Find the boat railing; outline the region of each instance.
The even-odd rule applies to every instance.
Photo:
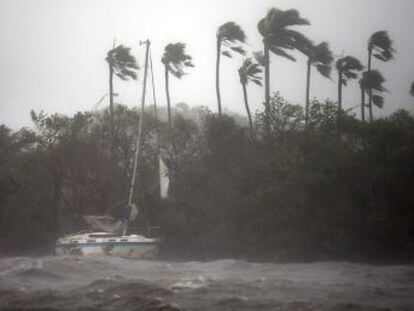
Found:
[[[162,227],[158,226],[150,226],[146,227],[130,227],[128,228],[128,232],[131,234],[143,235],[149,238],[157,238],[161,237],[162,233]]]

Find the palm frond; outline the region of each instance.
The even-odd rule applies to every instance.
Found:
[[[223,51],[222,54],[223,55],[229,58],[232,58],[232,56],[229,51]]]
[[[385,81],[385,80],[381,73],[377,70],[372,70],[370,71],[365,71],[362,75],[362,79],[360,80],[361,86],[363,89],[367,90],[371,89],[379,92],[383,92],[387,90],[382,85]]]
[[[301,17],[298,11],[293,9],[287,10],[283,10],[272,8],[267,13],[265,17],[259,21],[258,26],[259,32],[262,36],[272,52],[277,55],[294,61],[296,59],[285,50],[299,49],[303,48],[308,39],[301,33],[296,30],[290,29],[291,26],[310,25],[309,21]]]
[[[243,61],[243,62],[241,66],[238,70],[239,75],[241,83],[244,84],[248,83],[248,81],[251,81],[256,84],[261,86],[261,81],[262,77],[256,75],[263,72],[259,64],[255,63],[254,63],[252,58],[248,58]]]
[[[380,95],[376,94],[372,96],[372,103],[379,108],[381,108],[382,109],[384,105],[384,97]]]
[[[220,42],[225,41],[233,43],[235,42],[239,42],[244,43],[246,39],[246,37],[245,33],[241,27],[239,25],[232,21],[231,21],[224,24],[219,27],[217,33],[217,37]]]
[[[371,36],[368,43],[368,49],[374,52],[373,55],[376,58],[384,62],[393,59],[393,55],[395,51],[393,47],[393,43],[388,34],[387,31],[378,31],[371,35]]]
[[[240,46],[233,46],[235,47],[231,47],[229,48],[236,52],[242,55],[245,55],[246,53],[246,51]]]
[[[362,69],[364,68],[360,61],[354,57],[348,55],[337,60],[335,64],[336,65],[336,69],[338,73],[342,78],[342,82],[345,86],[346,85],[346,81],[352,79],[356,79],[358,76],[358,72],[363,70]]]
[[[410,90],[410,95],[413,96],[414,96],[414,81],[411,85]]]
[[[176,43],[171,43],[166,46],[161,60],[163,64],[167,66],[167,68],[175,77],[180,78],[185,74],[185,67],[194,67],[194,64],[192,62],[192,57],[185,52],[186,44],[181,42]]]
[[[139,67],[134,56],[130,54],[130,48],[126,47],[122,45],[118,45],[118,46],[110,50],[107,54],[106,61],[110,64],[113,69],[115,74],[122,80],[127,80],[128,78],[137,79],[137,72],[139,69]]]

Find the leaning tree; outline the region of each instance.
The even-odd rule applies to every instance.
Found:
[[[372,56],[379,60],[385,62],[392,60],[394,56],[395,51],[393,47],[392,41],[388,35],[387,31],[379,31],[372,34],[368,42],[368,72],[370,72],[372,68]],[[368,93],[368,103],[370,122],[373,118],[372,110],[372,106],[374,98],[373,95],[373,90],[369,88]]]
[[[250,81],[262,87],[261,79],[262,81],[262,77],[257,75],[263,72],[259,64],[253,62],[252,58],[248,58],[243,61],[241,66],[238,70],[240,80],[242,87],[245,105],[246,110],[249,122],[250,134],[251,139],[254,139],[254,134],[253,123],[249,106],[248,102],[247,89],[247,85],[249,81]]]
[[[340,111],[342,108],[342,86],[347,86],[348,80],[354,79],[358,78],[358,72],[362,71],[363,66],[359,60],[352,56],[348,55],[337,60],[335,66],[336,64],[336,68],[338,75],[338,110]]]
[[[187,67],[194,67],[192,61],[192,57],[185,52],[186,43],[179,42],[177,43],[171,43],[166,46],[161,60],[164,65],[165,69],[165,83],[167,103],[168,118],[169,126],[172,127],[171,106],[169,87],[169,73],[179,79],[185,74],[186,74],[185,69]]]
[[[312,66],[316,68],[321,75],[326,78],[330,78],[331,69],[332,69],[331,65],[334,59],[331,51],[327,42],[323,42],[315,46],[311,41],[306,41],[308,42],[301,47],[300,48],[307,57],[307,66],[306,85],[305,118],[305,123],[308,124],[309,114],[309,102],[310,92],[311,70]]]
[[[108,51],[106,59],[109,67],[109,96],[110,102],[109,107],[110,117],[111,135],[113,135],[114,127],[114,122],[113,99],[114,95],[113,88],[113,80],[114,74],[122,80],[126,80],[130,78],[136,81],[137,77],[137,72],[139,69],[139,67],[134,56],[130,52],[130,48],[119,45]]]
[[[365,93],[371,92],[372,98],[372,103],[379,108],[383,108],[384,103],[384,99],[382,93],[387,90],[382,86],[385,80],[381,73],[377,70],[367,71],[363,72],[362,77],[359,82],[361,90],[361,115],[362,121],[365,121]]]
[[[218,109],[218,115],[221,116],[222,112],[221,96],[220,89],[220,67],[221,55],[231,58],[232,56],[232,51],[233,51],[242,55],[245,55],[245,51],[241,45],[241,44],[245,42],[246,38],[245,32],[243,30],[239,25],[234,22],[230,21],[220,26],[217,31],[216,38],[217,36],[216,49],[216,90]]]
[[[263,38],[264,51],[265,79],[265,111],[266,119],[269,120],[270,112],[270,51],[274,54],[293,61],[297,60],[288,52],[302,46],[307,40],[305,36],[298,31],[291,28],[293,26],[306,25],[310,25],[309,21],[301,17],[298,11],[294,9],[284,10],[273,8],[267,12],[266,16],[259,21],[258,26],[258,30]],[[267,130],[269,130],[268,120],[266,123]]]

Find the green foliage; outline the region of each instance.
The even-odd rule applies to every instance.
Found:
[[[106,60],[111,67],[114,71],[114,72],[120,79],[125,80],[129,78],[133,79],[133,80],[137,79],[137,72],[139,67],[134,56],[130,54],[130,48],[125,47],[122,45],[118,45],[118,46],[110,50],[107,54]]]
[[[373,52],[373,56],[378,59],[385,62],[393,59],[393,55],[395,51],[392,45],[392,41],[389,36],[387,32],[388,31],[378,31],[371,35],[371,36],[368,43],[368,50],[371,52],[369,53]]]
[[[259,64],[254,63],[252,59],[248,58],[243,61],[243,62],[241,66],[238,70],[240,81],[242,84],[246,84],[250,81],[260,86],[262,85],[261,81],[262,79],[261,77],[256,75],[262,73],[262,69],[260,68]]]
[[[137,189],[133,197],[142,210],[137,225],[144,224],[146,220],[163,227],[164,234],[162,255],[181,258],[244,257],[261,259],[300,260],[329,259],[378,260],[412,258],[414,186],[414,117],[402,109],[387,117],[366,124],[342,112],[340,133],[337,126],[338,107],[335,102],[314,100],[310,103],[309,124],[305,131],[303,108],[288,102],[277,93],[271,99],[269,121],[272,130],[269,136],[263,135],[252,141],[246,133],[245,128],[226,115],[219,117],[204,108],[192,109],[199,116],[197,122],[188,119],[176,112],[172,130],[166,122],[156,122],[150,114],[146,114],[143,150]],[[107,111],[93,114],[79,113],[72,117],[32,113],[37,128],[36,132],[26,129],[14,132],[0,125],[0,238],[4,249],[17,251],[39,249],[47,250],[56,236],[82,228],[81,216],[85,214],[115,214],[126,199],[132,163],[133,146],[139,117],[137,111],[118,105],[114,112],[115,136],[113,150],[109,140],[109,116]],[[169,198],[157,204],[155,126],[160,134],[160,154],[167,159],[170,151],[170,139],[173,134],[176,149],[173,166],[169,163],[171,184]],[[257,128],[263,133],[266,115],[260,112],[256,117]],[[179,111],[189,113],[188,107],[181,105]]]
[[[383,108],[384,100],[380,93],[387,91],[382,84],[386,81],[385,80],[381,73],[377,70],[372,70],[370,71],[363,72],[362,77],[360,81],[360,85],[363,90],[367,92],[368,90],[372,90],[374,94],[372,98],[373,103],[379,108]]]
[[[293,9],[283,10],[272,8],[267,13],[265,17],[259,21],[258,26],[259,33],[262,35],[264,41],[269,47],[269,48],[274,54],[288,59],[293,61],[297,60],[287,51],[295,49],[301,49],[309,40],[301,33],[290,28],[293,26],[304,25],[310,25],[309,21],[301,17],[298,11]]]
[[[244,56],[246,53],[242,46],[237,44],[244,43],[246,39],[245,33],[239,25],[234,22],[230,21],[222,25],[218,28],[216,36],[217,36],[217,44],[221,46],[222,45],[228,49],[221,52],[221,54],[227,57],[232,58],[231,51],[233,51]]]
[[[352,56],[346,56],[337,60],[335,66],[336,64],[336,69],[340,77],[340,81],[343,85],[347,86],[347,81],[351,79],[356,79],[358,76],[358,72],[363,70],[363,66],[359,60]]]
[[[176,43],[171,43],[166,46],[164,53],[162,57],[162,62],[175,77],[180,78],[185,74],[184,67],[194,67],[191,56],[185,53],[185,49],[186,45],[181,42]]]

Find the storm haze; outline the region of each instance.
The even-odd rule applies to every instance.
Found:
[[[163,0],[125,1],[91,0],[87,1],[37,0],[0,0],[0,122],[15,129],[31,125],[30,110],[69,114],[92,109],[98,101],[107,91],[108,69],[105,57],[115,38],[117,43],[129,46],[143,68],[144,47],[139,45],[140,40],[151,39],[158,102],[161,106],[165,105],[163,68],[160,60],[165,45],[171,42],[185,42],[189,53],[193,58],[195,66],[180,82],[171,78],[173,104],[184,102],[191,106],[206,105],[215,113],[217,109],[215,94],[215,48],[217,27],[228,21],[235,21],[245,30],[247,37],[246,50],[251,51],[262,50],[261,38],[257,30],[257,23],[272,6],[283,9],[296,8],[311,24],[300,29],[316,43],[327,40],[336,57],[349,54],[358,58],[366,65],[366,49],[369,36],[377,30],[387,30],[393,40],[396,51],[395,60],[387,63],[375,61],[373,67],[380,69],[386,80],[385,106],[383,110],[375,109],[375,115],[385,115],[401,108],[413,111],[414,104],[408,93],[410,84],[414,79],[414,44],[411,39],[413,0],[329,1],[325,0],[295,1],[258,1],[236,0],[216,1]],[[287,100],[304,105],[306,64],[305,56],[295,52],[297,63],[279,57],[271,56],[271,91],[279,91]],[[232,59],[223,58],[221,68],[222,108],[244,114],[243,99],[237,71],[243,58],[235,54]],[[115,81],[115,90],[120,95],[114,100],[130,107],[138,106],[143,72],[139,71],[139,81]],[[312,77],[311,97],[337,99],[336,72],[332,71],[332,80],[325,79],[315,72]],[[344,109],[358,105],[360,93],[357,82],[352,82],[343,92]],[[252,111],[263,110],[263,89],[253,86],[248,89]],[[106,99],[99,108],[109,105]]]

